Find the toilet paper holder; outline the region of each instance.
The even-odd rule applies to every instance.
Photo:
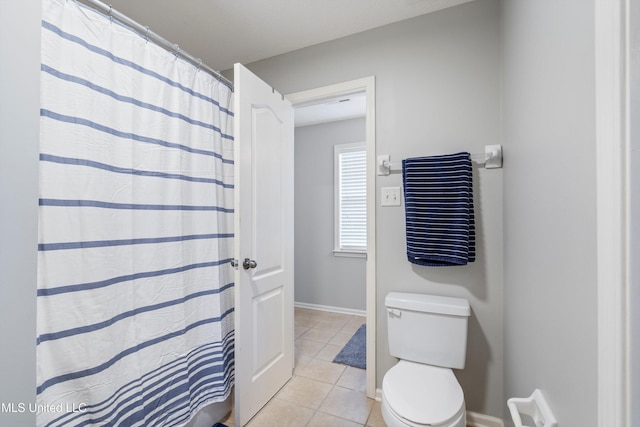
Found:
[[[531,427],[557,427],[557,422],[541,391],[537,388],[529,398],[512,398],[508,399],[507,404],[513,421],[516,427],[529,427],[522,424],[521,414],[529,415],[536,425]]]

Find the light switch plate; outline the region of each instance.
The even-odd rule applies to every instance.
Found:
[[[401,206],[401,200],[400,187],[385,187],[381,189],[381,206]]]

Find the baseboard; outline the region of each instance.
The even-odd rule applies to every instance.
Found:
[[[329,306],[313,304],[304,303],[300,302],[294,302],[295,307],[318,310],[343,314],[362,316],[366,316],[366,310],[360,310]]]
[[[501,419],[478,413],[467,411],[466,415],[467,419],[467,427],[504,427],[504,423]]]

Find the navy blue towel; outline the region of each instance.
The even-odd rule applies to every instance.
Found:
[[[402,172],[405,202],[407,254],[409,262],[426,266],[443,266],[464,265],[475,260],[475,222],[473,200],[471,159],[469,153],[455,153],[457,154],[404,159],[402,163]]]

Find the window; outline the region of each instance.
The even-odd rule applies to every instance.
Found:
[[[335,243],[334,254],[338,256],[365,256],[367,243],[366,236],[366,145],[362,143],[355,144],[344,144],[336,145],[334,149],[335,181],[334,189],[335,195]]]

